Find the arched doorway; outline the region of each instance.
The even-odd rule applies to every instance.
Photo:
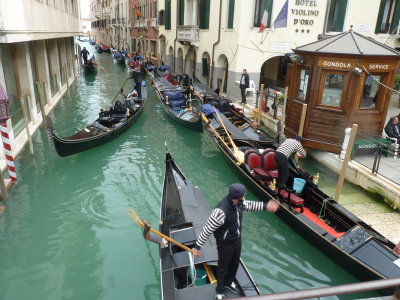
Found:
[[[285,88],[286,72],[287,66],[287,62],[284,58],[284,56],[277,56],[270,58],[264,62],[261,68],[260,75],[260,84],[264,84],[265,88],[275,88],[273,89]]]
[[[176,66],[175,70],[177,73],[181,73],[182,75],[183,71],[183,52],[181,48],[179,48],[177,54],[176,62]]]
[[[219,88],[220,92],[222,92],[226,93],[227,88],[228,74],[228,61],[227,57],[223,54],[222,54],[218,57],[217,61],[216,66],[214,73],[215,74],[214,79],[214,85],[212,86]],[[224,75],[225,75],[223,91],[222,88],[222,80]]]
[[[201,77],[199,73],[199,77],[200,79],[203,83],[208,84],[210,72],[210,56],[208,52],[204,52],[202,55],[201,66]]]
[[[174,57],[173,48],[171,45],[169,48],[168,55],[166,60],[166,64],[170,66],[171,68],[175,67],[173,65]]]
[[[164,35],[160,35],[159,39],[160,43],[160,60],[161,62],[165,62],[166,58],[166,42],[165,37]]]
[[[196,52],[194,48],[192,47],[190,47],[186,55],[185,62],[184,72],[185,74],[189,74],[191,76],[196,74]]]

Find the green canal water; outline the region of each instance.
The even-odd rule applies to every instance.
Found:
[[[225,196],[229,185],[240,180],[233,173],[207,132],[200,134],[186,129],[170,120],[158,103],[153,89],[148,87],[149,99],[145,106],[144,113],[135,125],[116,140],[94,149],[66,158],[59,158],[49,144],[44,129],[39,129],[33,137],[35,156],[31,158],[27,146],[16,161],[18,183],[11,189],[6,212],[0,218],[0,299],[18,300],[23,299],[160,299],[159,264],[158,247],[143,240],[140,229],[128,215],[128,209],[135,209],[141,218],[148,219],[156,228],[158,221],[164,170],[165,141],[180,168],[193,183],[199,186],[212,208]],[[243,248],[242,257],[263,293],[270,293],[359,282],[356,278],[337,265],[329,258],[284,223],[276,215],[265,213],[248,213],[244,218]],[[100,108],[108,108],[112,99],[127,76],[126,68],[114,64],[110,54],[95,54],[101,67],[96,76],[86,77],[79,73],[77,83],[71,87],[71,97],[64,96],[51,114],[56,132],[61,136],[68,136],[94,119]],[[328,187],[334,184],[335,176],[323,175],[320,183]],[[355,296],[326,297],[322,299],[350,299],[376,295],[369,293]],[[250,190],[247,199],[256,199]]]

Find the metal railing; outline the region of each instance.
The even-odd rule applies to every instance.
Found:
[[[294,300],[307,299],[326,296],[339,295],[350,294],[368,291],[375,291],[385,289],[394,289],[394,294],[391,300],[400,300],[400,278],[394,278],[392,279],[383,279],[359,283],[355,283],[335,286],[309,289],[296,291],[279,293],[267,295],[254,296],[246,297],[234,298],[237,299],[245,299],[268,300]]]

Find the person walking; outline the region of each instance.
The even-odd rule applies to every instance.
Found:
[[[249,76],[246,69],[243,69],[243,72],[241,76],[240,83],[240,87],[242,100],[241,104],[246,104],[246,89],[249,88]]]
[[[82,56],[84,63],[85,64],[87,64],[87,59],[89,54],[90,54],[88,50],[84,47],[81,51],[80,55]]]
[[[244,199],[246,192],[245,186],[239,183],[230,185],[228,194],[216,207],[212,212],[197,239],[192,253],[197,257],[201,256],[201,248],[213,232],[217,243],[218,259],[216,295],[216,299],[224,299],[224,290],[228,289],[235,293],[239,293],[239,289],[234,282],[239,265],[240,260],[241,248],[242,214],[245,211],[260,211],[264,210],[275,213],[278,209],[279,205],[276,201],[272,199],[267,202],[255,201],[249,201]]]
[[[285,186],[287,182],[289,175],[289,165],[288,160],[291,155],[295,152],[297,157],[301,158],[306,156],[306,153],[301,143],[302,139],[299,135],[294,138],[290,138],[285,140],[276,150],[275,155],[275,159],[278,171],[278,177],[277,182],[280,187]]]

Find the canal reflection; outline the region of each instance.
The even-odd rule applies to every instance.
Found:
[[[10,193],[7,211],[0,218],[0,299],[160,299],[158,247],[143,240],[141,231],[127,213],[128,209],[135,209],[143,219],[148,219],[155,228],[158,223],[164,169],[165,141],[180,168],[193,183],[199,186],[212,208],[224,197],[230,184],[238,181],[207,132],[199,134],[172,122],[163,111],[148,80],[149,99],[144,108],[144,113],[132,128],[112,142],[67,158],[58,157],[47,141],[45,132],[41,128],[34,136],[35,157],[31,158],[26,148],[17,160],[17,169],[19,180]],[[262,212],[245,215],[244,220],[242,257],[263,294],[358,282],[356,278],[345,271],[274,215]],[[77,83],[71,87],[71,98],[64,97],[51,114],[57,135],[68,136],[95,119],[100,108],[109,108],[111,101],[128,75],[125,69],[113,63],[112,55],[104,53],[95,55],[100,67],[92,82],[79,72]],[[324,299],[355,299],[353,296],[325,297]],[[247,199],[256,199],[250,190],[247,195]],[[370,293],[361,296],[372,296],[376,294]],[[92,53],[93,48],[87,46]]]

